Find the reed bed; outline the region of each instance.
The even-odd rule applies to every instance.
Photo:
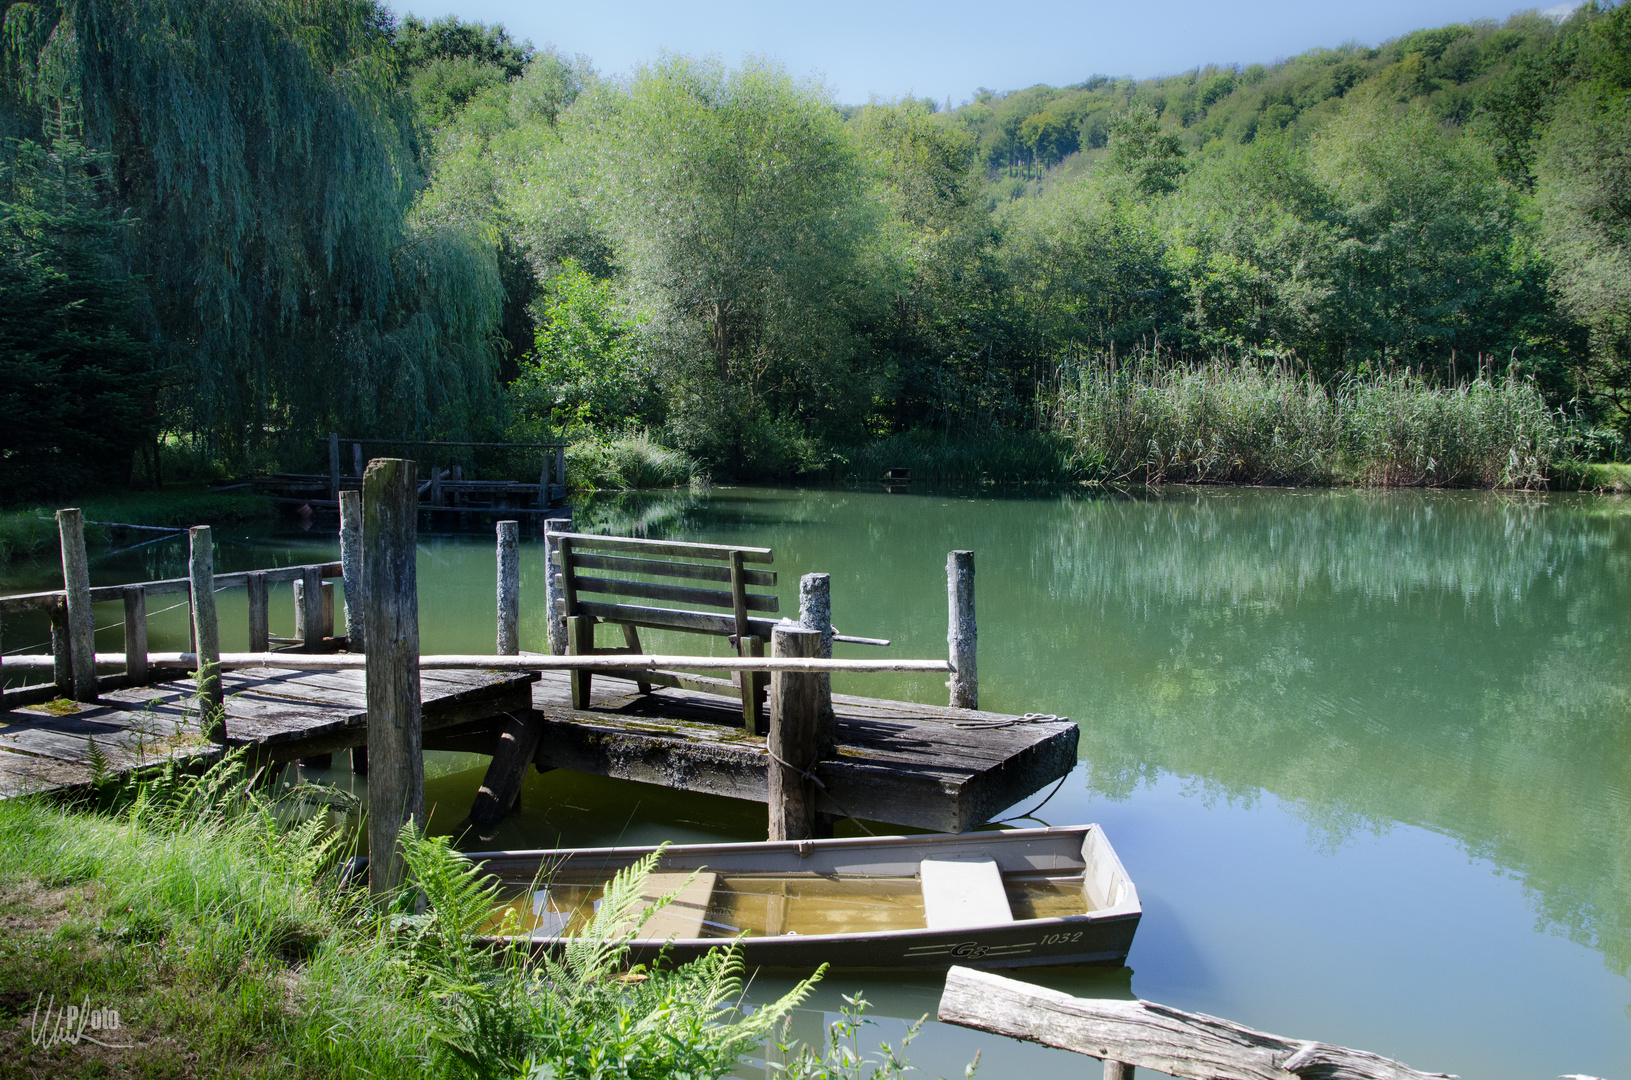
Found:
[[[1439,387],[1408,370],[1349,376],[1328,385],[1278,366],[1220,360],[1195,366],[1097,361],[1066,370],[1052,404],[1050,426],[1073,444],[1078,460],[1095,463],[1099,480],[1127,483],[1206,483],[1517,488],[1544,487],[1567,456],[1568,426],[1527,379],[1483,375],[1454,387]]]
[[[876,481],[890,468],[909,468],[913,480],[932,483],[1057,484],[1093,479],[1097,473],[1090,462],[1085,464],[1072,440],[1054,433],[997,429],[955,438],[940,433],[921,430],[903,433],[848,448],[840,455],[834,479]]]
[[[656,442],[646,433],[618,437],[574,442],[568,448],[567,475],[574,489],[585,491],[614,490],[685,486],[700,474],[699,466],[690,456]]]

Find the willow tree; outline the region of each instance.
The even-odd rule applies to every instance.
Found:
[[[686,447],[736,471],[796,469],[801,438],[841,435],[860,420],[870,403],[870,381],[854,362],[847,307],[856,294],[859,245],[870,224],[858,157],[821,87],[797,82],[776,64],[753,60],[734,72],[713,61],[669,58],[637,72],[626,86],[602,85],[561,117],[566,150],[596,179],[586,197],[610,239],[630,303],[674,391],[669,422]]]
[[[483,416],[493,383],[493,333],[500,293],[490,240],[452,227],[418,223],[411,212],[422,181],[415,162],[411,103],[396,87],[387,10],[365,0],[0,0],[8,53],[0,93],[0,122],[9,136],[28,136],[57,124],[110,161],[113,208],[136,219],[125,249],[130,268],[149,283],[151,320],[144,329],[179,378],[167,399],[166,416],[229,458],[281,439],[303,439],[332,425],[407,434],[463,431]]]

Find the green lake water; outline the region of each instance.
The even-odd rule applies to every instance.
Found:
[[[830,572],[835,624],[845,633],[893,638],[896,657],[945,655],[945,552],[976,551],[981,706],[1067,715],[1081,726],[1081,763],[1036,817],[1049,824],[1101,822],[1138,887],[1146,910],[1126,970],[1049,970],[1020,976],[1077,993],[1140,997],[1227,1017],[1280,1034],[1345,1044],[1470,1078],[1631,1077],[1631,638],[1631,503],[1590,496],[1215,489],[1112,496],[721,488],[601,502],[580,513],[580,528],[774,547],[784,613],[795,611],[798,575]],[[529,775],[520,808],[489,847],[763,838],[764,807],[561,772]],[[490,536],[424,536],[419,561],[422,645],[427,652],[484,652],[493,646],[493,548]],[[1069,1055],[930,1023],[910,1055],[927,1075],[957,1076],[978,1046],[983,1077],[1087,1075],[1095,1063]],[[936,1006],[939,978],[832,974],[813,1005],[831,1014],[842,993],[864,992],[880,1017],[915,1019]],[[329,535],[249,535],[219,530],[219,571],[337,557]],[[431,754],[427,787],[435,827],[451,827],[467,809],[486,759]],[[92,561],[97,584],[183,573],[184,544],[170,541]],[[861,674],[837,680],[839,691],[944,702],[943,678]],[[543,548],[533,537],[523,549],[523,648],[543,648]],[[221,594],[224,649],[244,648],[242,592]],[[178,648],[185,626],[182,608],[154,616],[153,648]],[[273,596],[274,633],[290,631],[288,587]],[[651,634],[653,648],[694,649],[709,639]],[[48,568],[11,574],[12,589],[49,585]],[[30,644],[23,624],[6,627],[6,651]],[[897,1039],[902,1025],[887,1019],[872,1035]],[[754,996],[775,993],[785,981],[759,979]],[[355,786],[348,772],[308,776]],[[840,647],[839,655],[879,655],[863,646]],[[119,649],[116,627],[98,648]]]

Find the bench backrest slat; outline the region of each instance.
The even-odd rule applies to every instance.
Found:
[[[734,609],[736,599],[731,592],[645,582],[634,582],[591,577],[575,573],[574,580],[577,594],[594,593],[618,595]],[[747,610],[773,612],[779,611],[779,599],[774,596],[748,594],[744,597]]]
[[[768,563],[773,562],[773,553],[771,549],[682,542],[645,540],[594,534],[554,533],[552,537],[571,541],[573,549],[580,551],[599,550],[620,553],[640,553],[682,558],[709,559],[729,562],[732,552],[741,552],[743,562]]]
[[[684,630],[725,636],[736,634],[736,623],[733,615],[698,612],[663,608],[579,600],[575,608],[579,615],[593,616],[606,621],[650,628]],[[776,623],[772,620],[749,618],[748,633],[768,640]]]
[[[574,569],[604,570],[625,574],[642,574],[729,583],[732,577],[728,566],[665,561],[610,555],[598,555],[575,550],[573,560]],[[745,584],[750,586],[773,587],[778,583],[776,571],[744,570],[743,577]],[[558,556],[555,565],[560,566]]]

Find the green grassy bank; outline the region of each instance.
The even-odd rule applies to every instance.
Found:
[[[741,1009],[740,967],[730,950],[681,968],[629,968],[620,930],[640,895],[638,874],[612,884],[590,930],[557,960],[538,961],[520,951],[476,949],[468,937],[490,917],[495,893],[443,840],[403,838],[415,886],[377,903],[362,889],[340,887],[334,871],[345,841],[326,804],[299,801],[309,788],[284,789],[279,797],[247,784],[231,760],[200,777],[173,774],[104,797],[100,812],[25,799],[0,804],[0,1077],[80,1078],[115,1074],[153,1077],[524,1078],[531,1080],[708,1080],[730,1072],[744,1054],[762,1053],[809,984],[760,1009]],[[905,1070],[900,1051],[860,1054],[853,1019],[835,1027],[821,1052],[785,1052],[789,1079],[890,1080]],[[104,1022],[83,1032],[101,1042],[60,1040],[63,1007],[72,1004]]]
[[[80,500],[63,500],[54,506],[18,508],[0,513],[0,563],[26,558],[58,559],[59,539],[53,512],[60,506],[79,506],[87,519],[86,542],[93,553],[150,538],[154,534],[119,528],[105,523],[181,528],[202,524],[214,525],[247,520],[269,519],[274,514],[274,503],[248,489],[215,493],[202,486],[176,487],[155,491],[135,491],[96,495]]]

